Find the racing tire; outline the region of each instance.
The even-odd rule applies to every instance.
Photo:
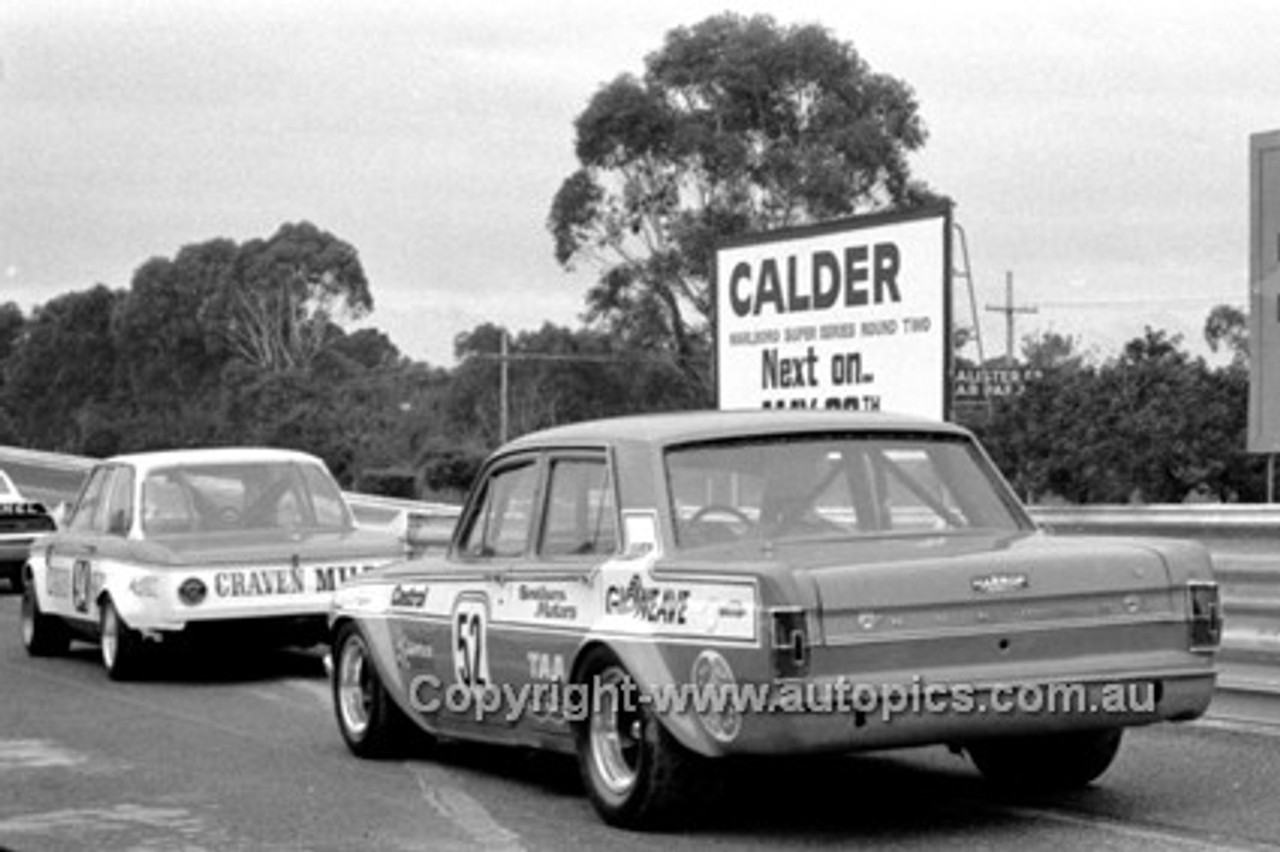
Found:
[[[21,602],[21,627],[23,643],[28,655],[35,657],[56,656],[66,654],[70,648],[71,636],[66,627],[58,618],[44,614],[40,609],[33,583],[29,578],[24,584]]]
[[[347,622],[340,627],[334,640],[332,654],[333,663],[331,682],[334,707],[340,732],[349,750],[361,758],[374,759],[395,757],[404,753],[417,731],[416,726],[395,703],[378,674],[367,640],[354,622]]]
[[[673,737],[646,702],[633,707],[636,690],[633,678],[613,652],[602,646],[589,651],[581,666],[582,680],[591,691],[586,718],[574,724],[579,769],[587,794],[601,818],[610,825],[631,829],[650,829],[668,826],[688,802],[698,779],[704,776],[705,760],[684,747]]]
[[[100,608],[100,646],[101,658],[109,678],[116,681],[125,681],[139,678],[144,668],[144,639],[138,631],[132,628],[122,619],[110,598],[104,598]]]
[[[1077,732],[1031,737],[1014,737],[971,744],[966,747],[971,760],[988,781],[1003,789],[1036,792],[1069,790],[1086,786],[1104,773],[1113,762],[1120,748],[1123,730],[1118,728],[1096,731]]]

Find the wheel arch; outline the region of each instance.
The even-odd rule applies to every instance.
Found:
[[[570,684],[581,685],[589,683],[589,658],[597,651],[602,649],[615,657],[642,689],[665,688],[679,688],[685,681],[674,672],[661,652],[658,643],[639,641],[619,641],[597,636],[587,638],[576,651],[569,673]],[[655,718],[681,745],[699,755],[713,757],[721,755],[724,749],[709,736],[693,713],[687,712],[655,713]],[[574,721],[575,727],[584,724],[587,719],[581,718]]]

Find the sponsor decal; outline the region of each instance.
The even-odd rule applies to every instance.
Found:
[[[656,513],[649,511],[632,511],[623,513],[624,540],[626,544],[623,558],[632,559],[644,557],[658,552],[658,523]]]
[[[407,583],[405,584],[397,584],[392,591],[390,601],[390,607],[407,608],[422,608],[426,603],[429,591],[428,585],[424,583]]]
[[[746,617],[747,611],[742,602],[738,600],[733,600],[721,605],[717,611],[718,617],[722,619],[730,619],[734,620]]]
[[[531,651],[526,654],[528,660],[530,677],[533,681],[549,681],[564,682],[566,678],[566,670],[564,658],[561,654]]]
[[[204,582],[198,578],[192,577],[184,581],[178,588],[178,596],[180,601],[187,606],[196,606],[203,602],[207,595],[207,588]]]
[[[317,592],[334,592],[340,584],[362,573],[372,570],[375,566],[370,565],[358,566],[353,565],[349,566],[332,566],[318,567],[314,569]]]
[[[999,594],[1024,590],[1030,585],[1026,574],[1012,574],[996,573],[972,578],[971,585],[973,591],[986,594]]]
[[[299,567],[291,568],[265,569],[237,572],[219,571],[214,577],[214,589],[217,596],[225,598],[252,597],[262,597],[301,594],[305,592],[305,575],[303,569]]]
[[[397,637],[394,642],[394,652],[397,663],[402,670],[419,669],[434,669],[434,647],[430,642],[419,638],[409,633],[405,633]]]
[[[566,590],[545,585],[531,585],[521,584],[518,589],[518,597],[521,602],[536,601],[533,617],[538,619],[571,621],[578,617],[578,607],[567,603],[568,597]]]
[[[605,610],[607,614],[627,615],[652,624],[683,625],[687,623],[689,601],[692,591],[687,588],[646,586],[640,574],[635,574],[626,585],[610,585],[605,592]]]

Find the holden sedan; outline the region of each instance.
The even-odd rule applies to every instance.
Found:
[[[357,756],[389,755],[412,733],[575,752],[586,791],[604,821],[633,828],[665,820],[728,756],[818,754],[938,744],[968,755],[989,780],[1021,787],[1064,788],[1088,784],[1108,769],[1127,727],[1197,718],[1208,708],[1222,614],[1208,554],[1199,544],[1165,539],[1055,538],[1038,530],[969,432],[953,425],[867,413],[761,411],[657,415],[582,423],[523,437],[501,448],[483,467],[444,555],[415,559],[353,580],[334,595],[332,689],[339,732]]]
[[[345,578],[406,557],[404,541],[393,535],[358,529],[337,485],[320,459],[304,453],[266,448],[218,448],[121,455],[93,467],[62,529],[37,543],[26,565],[21,624],[25,649],[34,656],[64,653],[74,637],[99,642],[103,663],[113,680],[138,674],[152,645],[190,636],[217,634],[228,638],[306,644],[323,640],[333,591]]]

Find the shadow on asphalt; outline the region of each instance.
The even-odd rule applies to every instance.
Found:
[[[205,683],[228,684],[267,681],[288,678],[314,678],[321,681],[327,680],[322,658],[328,647],[297,648],[261,647],[234,644],[226,645],[203,644],[194,646],[149,647],[144,668],[136,681],[181,684]],[[75,642],[67,657],[102,666],[98,645]]]

